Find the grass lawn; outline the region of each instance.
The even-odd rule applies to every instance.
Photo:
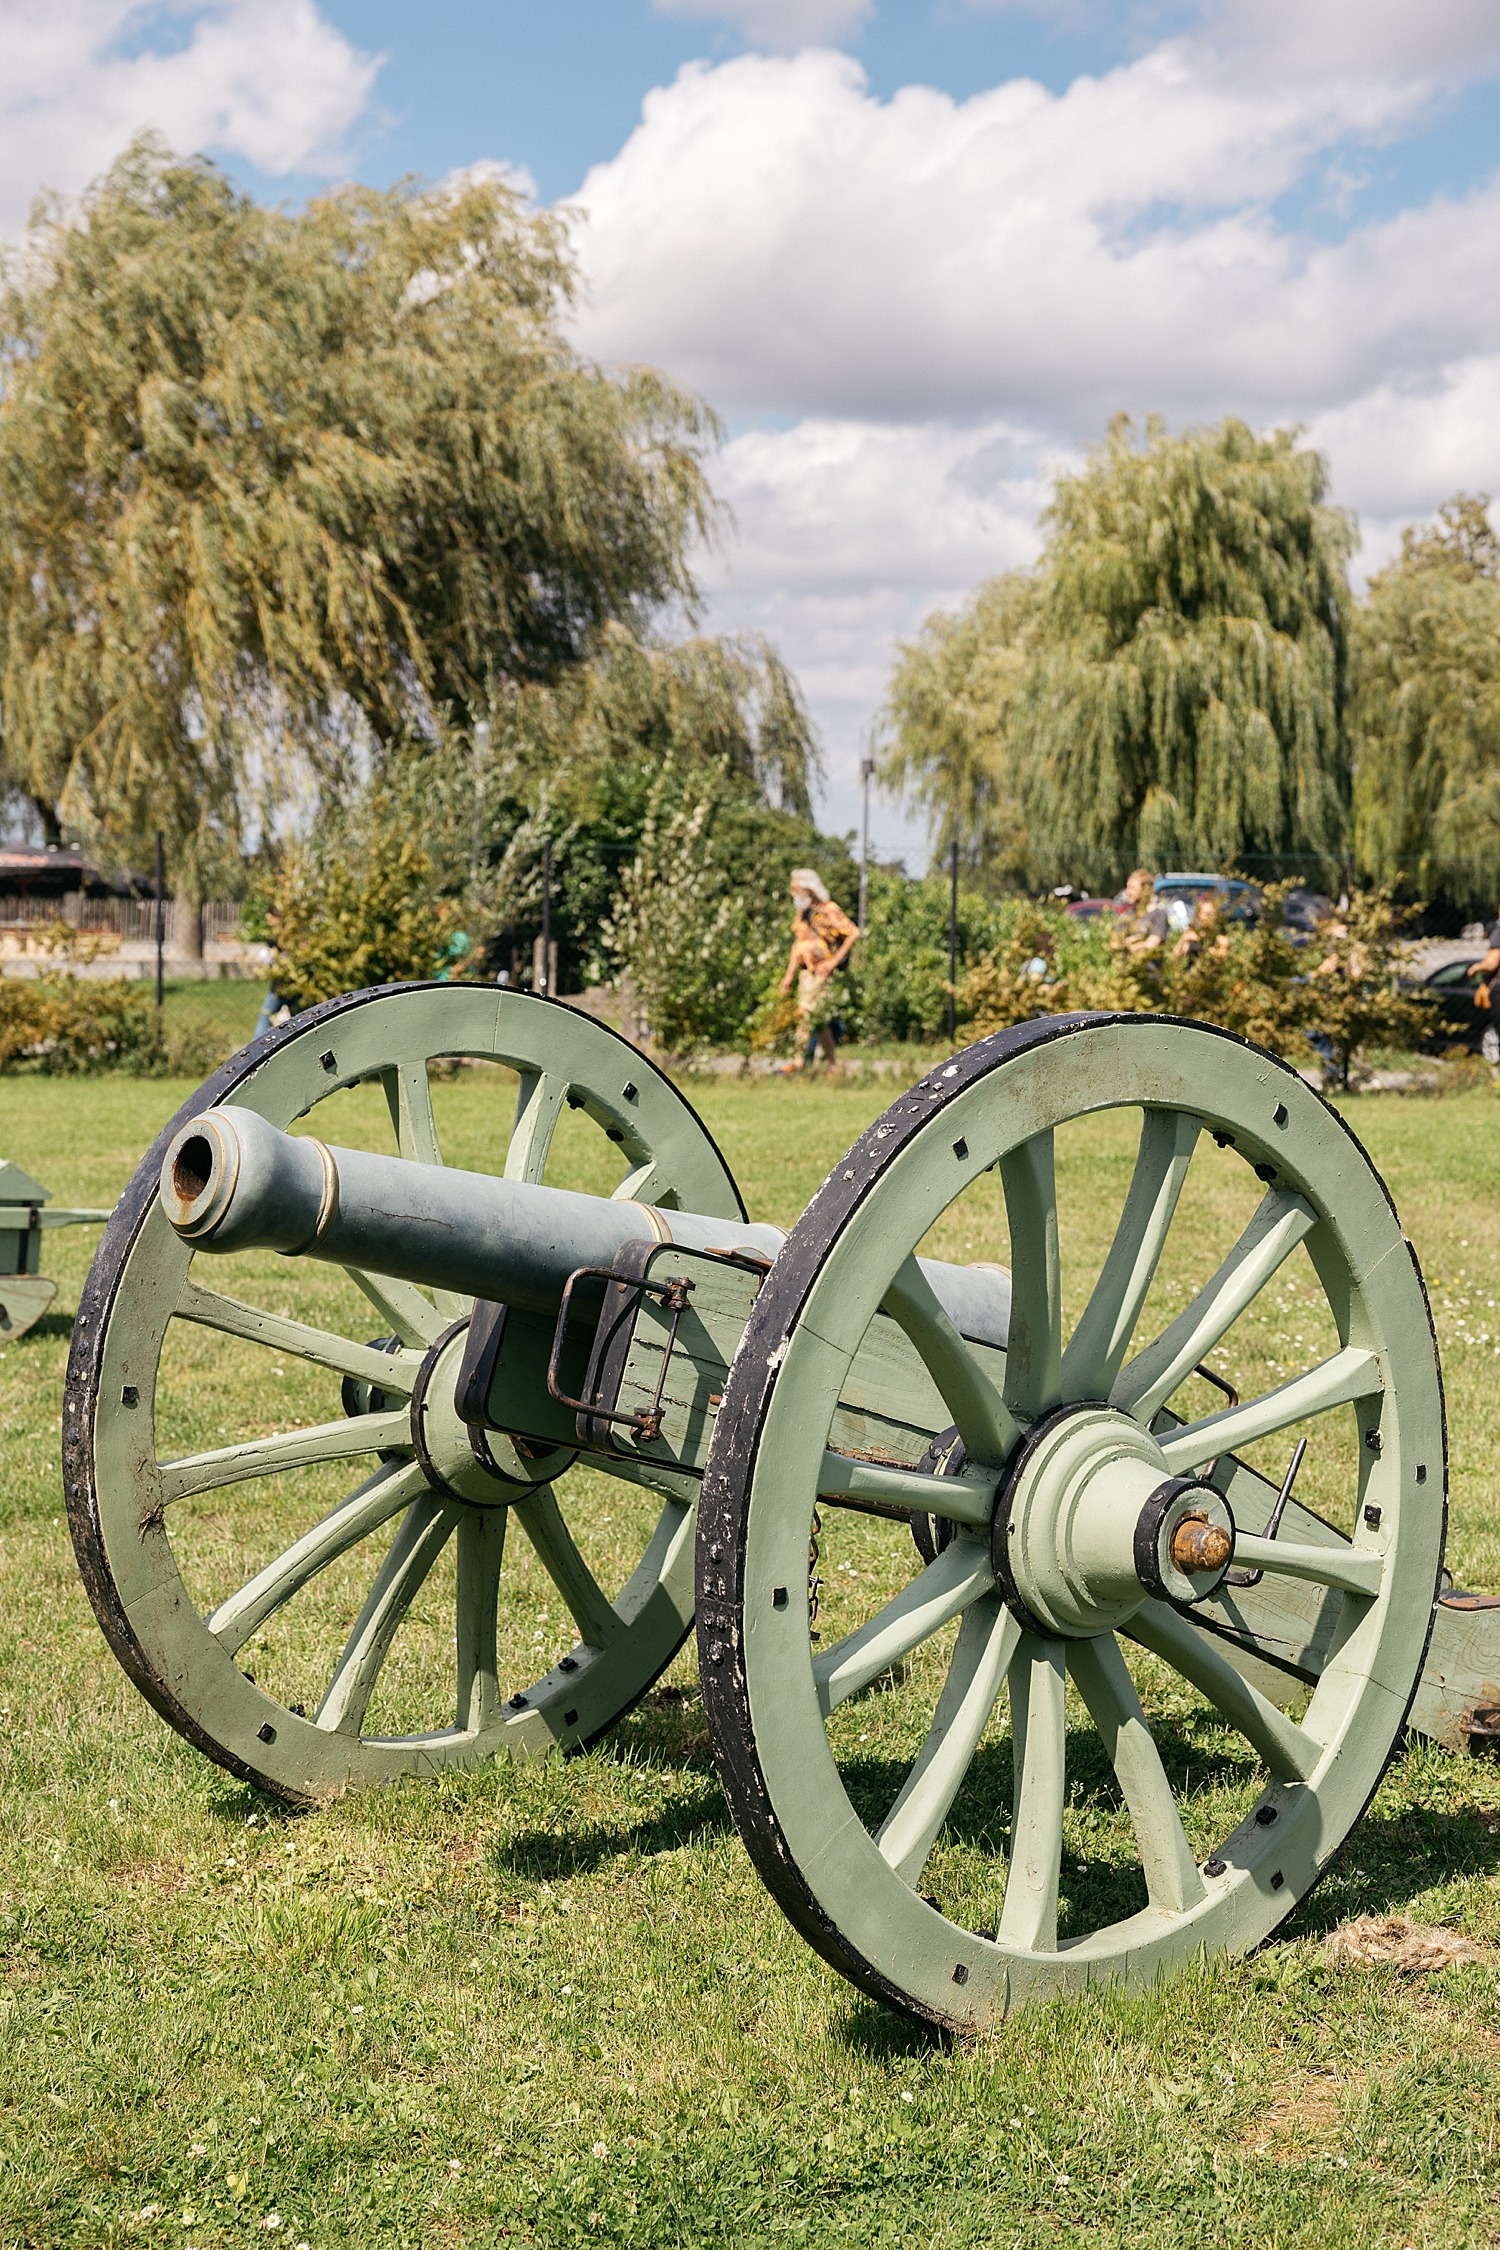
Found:
[[[946,2045],[856,1995],[804,1947],[763,1892],[730,1828],[703,1732],[690,1644],[658,1692],[587,1757],[397,1785],[296,1814],[215,1769],[154,1717],[108,1653],[75,1575],[56,1460],[67,1331],[94,1239],[80,1231],[47,1238],[61,1309],[0,1354],[0,2245],[372,2246],[517,2243],[958,2245],[1471,2246],[1500,2241],[1500,1770],[1413,1743],[1398,1760],[1339,1866],[1275,1944],[1249,1963],[1214,1962],[1162,1992],[1090,1995],[1015,2020],[981,2042]],[[1499,1590],[1500,1104],[1476,1093],[1441,1102],[1365,1096],[1348,1113],[1389,1184],[1429,1276],[1443,1350],[1454,1469],[1449,1561],[1459,1582]],[[188,1088],[162,1082],[0,1080],[0,1145],[69,1204],[108,1203]],[[696,1081],[693,1091],[757,1216],[788,1224],[890,1087]],[[332,1413],[320,1373],[192,1330],[180,1345],[182,1441],[203,1445]],[[183,1536],[206,1596],[238,1583],[346,1485],[328,1470],[223,1494]],[[1350,1914],[1387,1909],[1453,1925],[1489,1949],[1486,1961],[1418,1979],[1328,1966],[1321,1939]],[[1111,1118],[1082,1129],[1063,1157],[1065,1269],[1087,1270],[1128,1177],[1131,1137]],[[1121,1820],[1081,1740],[1068,1824],[1066,1916],[1125,1880]],[[1207,1152],[1158,1288],[1170,1311],[1250,1207],[1231,1159]],[[436,1574],[380,1688],[392,1723],[412,1726],[451,1689],[451,1617]],[[830,1632],[913,1562],[895,1527],[841,1516],[821,1555]],[[279,1694],[315,1674],[369,1580],[358,1554],[326,1577],[304,1619],[255,1651]],[[1271,1380],[1316,1340],[1310,1281],[1294,1259],[1240,1339],[1237,1375]],[[530,1680],[572,1639],[549,1581],[522,1568],[501,1612],[505,1660]],[[1005,1775],[931,1862],[944,1901],[982,1906]],[[474,1073],[437,1089],[448,1160],[493,1163],[503,1089]],[[247,1256],[223,1285],[325,1320],[340,1311],[340,1275]],[[898,1696],[868,1695],[839,1714],[876,1787],[911,1726]],[[630,1488],[592,1479],[600,1575],[637,1535]],[[970,1199],[934,1246],[954,1257],[1005,1256],[996,1205]],[[260,988],[205,986],[173,996],[247,1034]],[[332,1140],[379,1137],[374,1101],[360,1091],[317,1127]],[[1195,1843],[1222,1831],[1234,1774],[1184,1808]],[[558,1175],[593,1185],[599,1151],[566,1141]],[[1337,1507],[1336,1446],[1298,1489]],[[1203,1708],[1182,1711],[1177,1755],[1214,1742]]]

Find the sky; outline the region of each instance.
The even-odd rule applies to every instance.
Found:
[[[294,206],[332,180],[436,179],[476,162],[505,164],[540,202],[568,210],[584,288],[573,326],[578,348],[605,362],[651,361],[708,399],[727,428],[711,474],[735,527],[700,563],[709,628],[766,632],[798,674],[824,743],[826,826],[857,826],[860,770],[900,641],[992,573],[1033,559],[1052,476],[1080,461],[1114,412],[1162,413],[1174,428],[1236,412],[1260,428],[1294,423],[1328,456],[1334,498],[1358,514],[1365,571],[1455,488],[1500,492],[1500,7],[1490,0],[716,0],[57,0],[0,0],[0,237],[18,236],[38,190],[75,194],[141,126],[213,156],[259,197]],[[921,825],[877,799],[875,848],[923,864]]]

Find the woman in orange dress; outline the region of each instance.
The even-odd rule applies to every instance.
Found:
[[[800,1057],[794,1068],[803,1068],[820,1050],[830,1068],[838,1068],[832,1021],[837,1012],[837,992],[833,982],[861,932],[831,897],[821,878],[810,868],[793,869],[790,881],[794,915],[793,937],[789,961],[779,989],[786,996],[795,984]]]

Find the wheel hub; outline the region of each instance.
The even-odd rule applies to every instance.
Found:
[[[455,1391],[468,1331],[467,1319],[452,1325],[428,1350],[411,1396],[411,1423],[414,1449],[431,1486],[449,1497],[478,1505],[505,1505],[556,1476],[574,1457],[564,1450],[523,1451],[520,1443],[496,1431],[471,1429],[456,1413]]]
[[[1033,1427],[1011,1465],[996,1506],[992,1553],[997,1580],[1024,1621],[1045,1635],[1085,1639],[1122,1626],[1153,1594],[1184,1607],[1204,1600],[1218,1587],[1233,1556],[1234,1521],[1222,1494],[1204,1480],[1172,1477],[1158,1441],[1124,1412],[1096,1404],[1064,1408]]]

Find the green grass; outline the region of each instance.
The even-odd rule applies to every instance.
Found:
[[[265,992],[265,979],[210,978],[201,980],[169,981],[164,988],[164,1006],[169,1030],[199,1029],[224,1043],[226,1051],[250,1040]]]
[[[1402,1754],[1336,1873],[1252,1963],[1212,1963],[1162,1993],[1090,1996],[1015,2021],[981,2042],[946,2046],[852,1993],[803,1946],[764,1894],[729,1826],[703,1733],[690,1653],[601,1749],[576,1761],[412,1783],[295,1816],[209,1766],[154,1717],[109,1656],[76,1580],[55,1459],[68,1322],[62,1310],[0,1354],[0,2244],[365,2245],[1031,2244],[1457,2246],[1500,2241],[1496,2063],[1500,2058],[1500,1777],[1418,1744]],[[1500,1105],[1478,1094],[1439,1103],[1371,1096],[1349,1107],[1424,1259],[1444,1350],[1454,1470],[1450,1562],[1461,1581],[1499,1588]],[[164,1083],[0,1081],[0,1145],[69,1203],[107,1203],[187,1088]],[[891,1090],[887,1086],[697,1083],[693,1090],[757,1214],[786,1224]],[[180,1434],[247,1431],[329,1411],[316,1377],[196,1334],[181,1346],[181,1372],[202,1374]],[[1494,1950],[1488,1964],[1415,1980],[1328,1967],[1320,1938],[1349,1913],[1388,1908],[1454,1924]],[[206,1589],[274,1545],[329,1494],[311,1478],[279,1496],[240,1486],[195,1527],[191,1563]],[[1080,1734],[1064,1912],[1081,1915],[1129,1882],[1126,1838]],[[1106,1120],[1064,1150],[1065,1254],[1081,1275],[1124,1191],[1130,1137]],[[909,1567],[901,1533],[843,1517],[822,1541],[829,1631]],[[1214,1156],[1200,1166],[1158,1297],[1169,1310],[1244,1213],[1246,1184]],[[992,1774],[932,1865],[946,1904],[979,1907],[994,1870],[983,1840],[1004,1790]],[[384,1689],[391,1718],[421,1723],[450,1631],[435,1580]],[[1293,1261],[1231,1372],[1272,1376],[1314,1328],[1309,1278]],[[567,1637],[549,1584],[522,1576],[501,1620],[508,1660],[533,1677]],[[470,1077],[438,1089],[450,1161],[493,1159],[501,1089]],[[872,1793],[911,1735],[901,1696],[871,1694],[839,1714]],[[337,1310],[339,1278],[267,1258],[243,1267],[286,1310]],[[360,1584],[353,1564],[300,1633],[256,1652],[291,1685]],[[993,1182],[951,1215],[936,1246],[954,1256],[1005,1256]],[[626,1488],[594,1480],[597,1562],[623,1561],[637,1526]],[[93,1236],[48,1240],[63,1309],[76,1303]],[[1170,1756],[1221,1749],[1202,1709],[1183,1706]],[[1207,1836],[1244,1780],[1232,1771],[1187,1808]],[[1308,1465],[1308,1496],[1339,1506],[1337,1449]],[[330,1139],[378,1133],[365,1096],[346,1097]],[[578,1185],[595,1182],[601,1151],[575,1138],[558,1161]],[[259,988],[200,986],[172,1004],[214,1006],[259,999]]]

